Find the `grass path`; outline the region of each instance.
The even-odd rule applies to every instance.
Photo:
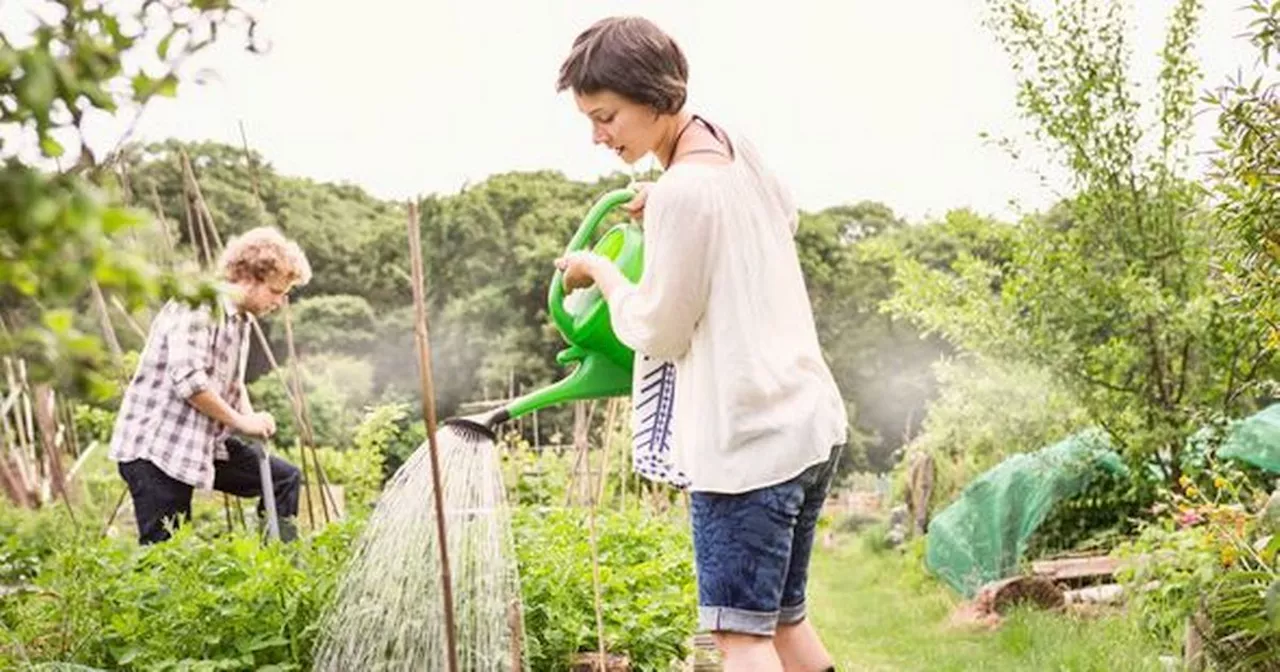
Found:
[[[837,662],[837,670],[965,671],[980,670],[1162,671],[1160,645],[1124,615],[1085,619],[1027,610],[1013,613],[996,632],[984,633],[949,630],[947,622],[956,601],[948,589],[926,576],[914,562],[895,552],[875,553],[858,539],[848,539],[833,550],[815,550],[809,589],[810,613]]]

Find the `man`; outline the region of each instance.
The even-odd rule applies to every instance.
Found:
[[[261,226],[229,241],[218,267],[222,281],[217,306],[192,307],[178,301],[169,301],[155,318],[136,372],[125,391],[112,436],[110,454],[132,494],[140,543],[149,544],[168,540],[171,529],[190,517],[193,488],[212,489],[242,497],[262,496],[258,455],[263,447],[236,435],[264,439],[275,433],[275,420],[269,413],[253,411],[243,380],[251,333],[250,316],[264,316],[280,307],[291,288],[309,283],[312,269],[300,248],[273,228]],[[298,513],[300,470],[281,458],[271,457],[271,474],[282,539],[287,541],[297,537],[292,519]],[[265,507],[259,502],[260,517]]]

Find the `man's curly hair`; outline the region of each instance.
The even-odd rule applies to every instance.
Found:
[[[230,282],[252,281],[256,282],[285,281],[294,286],[306,285],[310,281],[312,273],[309,262],[298,244],[287,239],[275,227],[258,227],[233,238],[227,244],[220,261],[220,266],[223,277]]]

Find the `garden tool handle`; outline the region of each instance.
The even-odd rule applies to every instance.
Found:
[[[600,197],[589,211],[565,249],[565,254],[586,249],[591,243],[593,235],[599,224],[613,209],[633,199],[638,192],[630,188],[621,188],[609,192]],[[557,269],[554,273],[550,287],[548,305],[554,323],[562,334],[570,334],[573,324],[573,318],[564,307],[565,290],[563,284],[563,271]]]
[[[268,540],[280,540],[278,514],[274,494],[274,487],[269,456],[264,445],[253,441],[243,441],[243,445],[251,451],[258,462],[261,482],[263,506],[266,516]]]

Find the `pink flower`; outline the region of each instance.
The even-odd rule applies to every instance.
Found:
[[[1176,519],[1180,527],[1190,527],[1198,524],[1204,522],[1204,519],[1197,510],[1192,509],[1182,512]]]

